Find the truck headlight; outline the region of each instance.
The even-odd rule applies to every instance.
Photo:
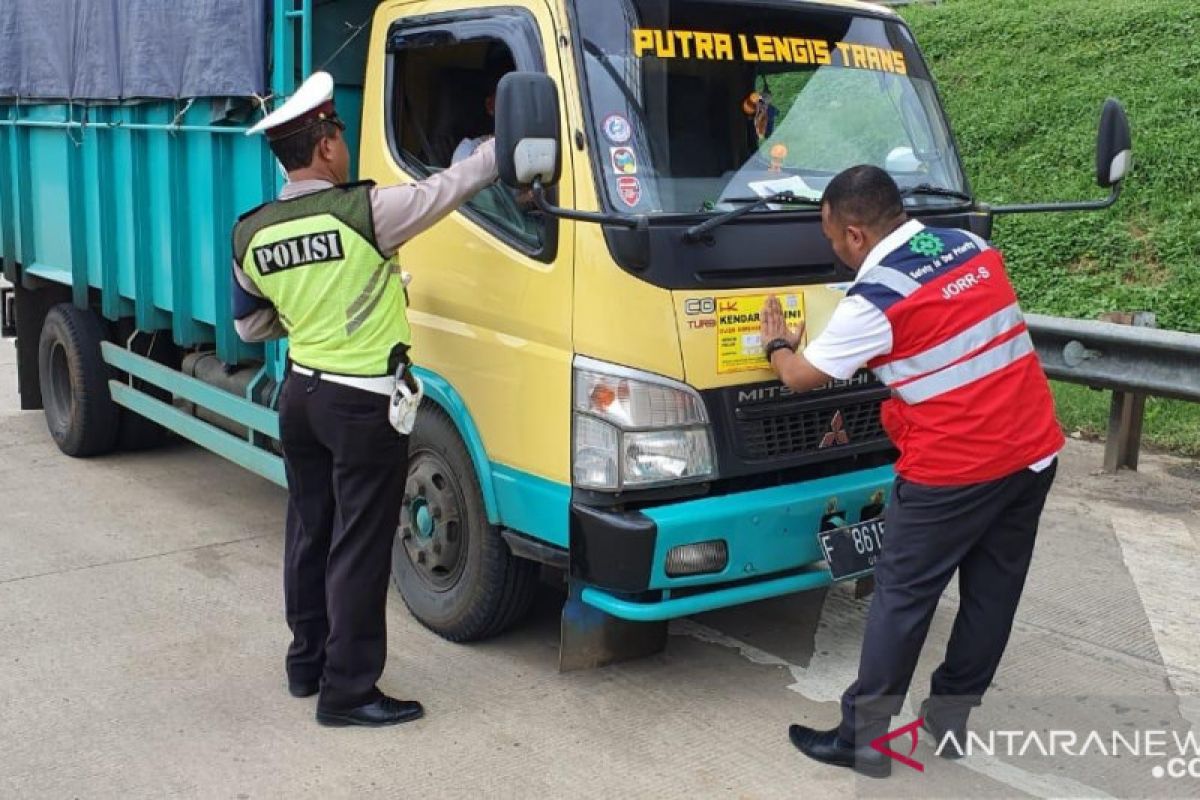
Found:
[[[662,377],[582,357],[576,357],[574,374],[573,471],[575,486],[598,490],[617,490],[673,483],[709,480],[715,476],[715,460],[710,427],[704,405],[694,388]]]

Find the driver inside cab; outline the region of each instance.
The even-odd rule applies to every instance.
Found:
[[[462,130],[463,137],[458,143],[451,157],[451,165],[456,164],[472,155],[481,144],[493,138],[497,89],[501,78],[516,69],[511,57],[502,46],[489,46],[480,78],[489,89],[483,103],[486,123],[480,130]],[[536,228],[536,215],[540,213],[535,207],[530,189],[516,190],[496,185],[481,193],[476,199],[475,206],[486,215],[513,221],[519,220],[532,234]]]

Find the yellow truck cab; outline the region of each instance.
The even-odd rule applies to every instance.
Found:
[[[776,382],[760,351],[758,313],[766,293],[779,293],[790,317],[818,335],[851,279],[821,235],[816,200],[832,175],[859,162],[886,166],[903,187],[943,187],[910,195],[910,210],[933,224],[967,227],[987,236],[989,216],[976,212],[931,79],[908,29],[892,11],[856,2],[615,1],[434,1],[382,3],[373,19],[360,154],[361,175],[383,184],[416,179],[446,168],[461,140],[491,132],[487,112],[497,65],[550,77],[557,95],[558,180],[548,194],[556,206],[590,214],[545,214],[523,192],[498,184],[401,251],[401,263],[416,276],[410,288],[415,355],[439,415],[448,413],[472,457],[475,475],[459,474],[440,440],[416,434],[407,507],[394,557],[398,585],[410,607],[429,626],[455,634],[466,605],[446,601],[469,581],[471,540],[450,540],[451,528],[430,523],[426,508],[452,506],[479,483],[484,508],[459,504],[458,516],[484,510],[516,554],[568,565],[576,611],[645,623],[826,585],[831,581],[820,533],[880,517],[889,489],[894,451],[879,422],[879,406],[888,393],[867,373],[798,396]],[[862,558],[850,576],[870,568],[878,530],[856,531]],[[704,230],[696,228],[738,208],[749,213]],[[794,196],[750,209],[755,200],[788,191]],[[488,596],[513,603],[498,584]],[[522,114],[501,104],[497,116]]]
[[[544,564],[568,575],[561,666],[591,666],[662,647],[667,619],[867,577],[884,543],[883,519],[896,455],[879,421],[887,390],[868,373],[797,394],[775,381],[762,354],[758,317],[766,294],[780,295],[787,317],[818,336],[853,278],[821,234],[818,199],[834,174],[862,162],[886,168],[903,190],[907,211],[930,225],[966,228],[987,237],[996,212],[1096,209],[1113,203],[1129,162],[1129,128],[1115,100],[1104,109],[1096,178],[1113,192],[1105,202],[991,208],[974,199],[930,74],[907,26],[888,8],[836,0],[272,0],[268,27],[256,6],[220,10],[245,16],[246,34],[225,62],[233,77],[198,74],[193,98],[112,103],[107,93],[73,100],[0,98],[0,191],[0,260],[12,288],[0,291],[1,327],[16,335],[21,406],[45,409],[51,434],[62,451],[79,457],[152,442],[169,429],[281,484],[276,406],[287,348],[238,342],[231,320],[228,237],[236,215],[273,197],[281,178],[265,143],[241,135],[256,117],[264,70],[276,103],[313,69],[330,65],[360,178],[386,185],[418,180],[444,169],[494,134],[502,180],[399,250],[409,285],[412,354],[427,392],[411,442],[412,459],[393,555],[394,582],[416,619],[457,642],[494,635],[514,624],[529,606]]]

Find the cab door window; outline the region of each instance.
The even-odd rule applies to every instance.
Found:
[[[442,16],[437,24],[403,23],[393,29],[389,41],[391,96],[390,118],[393,155],[406,170],[418,177],[430,176],[469,156],[484,141],[494,135],[495,95],[498,83],[505,74],[514,70],[545,71],[533,19],[517,12],[447,21]],[[463,208],[465,214],[508,244],[529,255],[548,261],[553,255],[553,224],[534,206],[530,194],[496,183],[484,189]]]

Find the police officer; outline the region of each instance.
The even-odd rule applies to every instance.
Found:
[[[1040,517],[1064,440],[1055,416],[1052,398],[999,252],[970,231],[928,228],[906,217],[901,195],[889,174],[875,167],[859,166],[837,175],[828,186],[821,206],[822,228],[836,255],[858,274],[824,330],[801,354],[795,351],[804,330],[788,330],[777,298],[767,300],[761,329],[769,361],[784,383],[799,392],[852,376],[864,363],[894,392],[883,408],[883,423],[900,454],[892,497],[886,511],[886,540],[875,570],[876,589],[868,615],[858,677],[843,695],[841,726],[826,732],[795,724],[788,730],[793,744],[809,757],[878,778],[890,774],[892,760],[869,745],[888,730],[891,716],[900,711],[940,595],[956,570],[959,575],[959,609],[943,663],[932,676],[929,698],[920,706],[925,728],[936,737],[942,756],[959,757],[969,711],[980,703],[1002,657],[1029,566]]]
[[[323,725],[392,725],[421,717],[422,705],[385,696],[376,686],[387,656],[385,608],[391,551],[406,481],[408,440],[389,424],[389,404],[398,373],[406,376],[410,335],[404,286],[395,253],[404,242],[437,222],[497,178],[493,143],[487,142],[462,163],[422,182],[381,188],[369,182],[348,183],[349,152],[333,102],[333,79],[325,72],[313,74],[285,104],[254,126],[249,133],[263,132],[289,177],[278,199],[242,215],[234,230],[234,313],[238,334],[249,342],[289,336],[289,369],[279,401],[281,435],[289,492],[285,547],[285,599],[287,619],[293,638],[285,660],[289,691],[298,698],[319,694],[316,718]]]

